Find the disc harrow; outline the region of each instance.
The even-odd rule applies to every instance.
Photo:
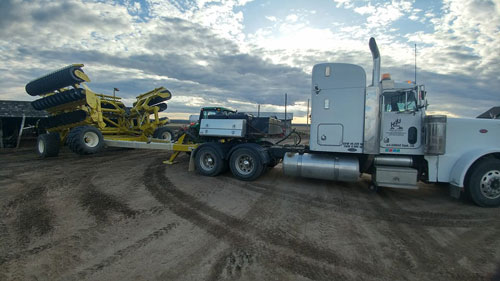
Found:
[[[166,101],[170,99],[172,95],[168,89],[161,87],[152,90],[136,97],[133,107],[126,107],[119,97],[101,94],[94,92],[84,83],[90,81],[89,77],[83,72],[83,64],[72,64],[30,82],[25,87],[28,94],[34,96],[38,95],[43,96],[31,103],[35,110],[45,110],[49,113],[49,117],[40,121],[38,126],[51,133],[58,133],[61,139],[61,143],[65,143],[70,132],[81,127],[95,127],[107,140],[112,137],[136,141],[147,141],[151,139],[156,129],[168,123],[169,119],[165,117],[161,118],[158,113],[167,110]]]

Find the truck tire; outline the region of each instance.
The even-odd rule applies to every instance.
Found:
[[[104,142],[102,134],[98,129],[92,126],[78,126],[80,127],[73,128],[68,135],[67,139],[67,143],[71,151],[78,154],[83,155],[94,154],[98,152],[103,148]]]
[[[229,166],[233,175],[237,178],[241,180],[247,181],[251,181],[256,179],[261,176],[264,171],[265,166],[263,162],[259,153],[253,149],[249,147],[242,147],[236,149],[231,155],[229,163]]]
[[[170,141],[174,141],[175,137],[173,136],[175,136],[174,132],[170,129],[166,127],[160,127],[156,129],[153,134],[153,138],[161,139],[163,140]]]
[[[42,134],[38,136],[37,141],[37,152],[40,158],[53,157],[57,156],[59,152],[60,144],[60,138],[59,133],[51,133],[47,134]]]
[[[485,159],[473,166],[471,173],[468,179],[468,183],[466,187],[469,196],[476,205],[484,207],[491,207],[500,206],[500,160],[493,158],[489,159]]]
[[[196,152],[195,159],[195,163],[196,171],[200,174],[206,176],[212,176],[210,177],[216,176],[221,173],[226,165],[226,161],[219,155],[214,147],[208,146],[203,146]]]

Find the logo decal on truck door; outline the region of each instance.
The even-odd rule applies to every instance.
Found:
[[[403,130],[403,127],[401,127],[401,119],[397,119],[393,122],[391,122],[391,128],[389,129],[394,130]]]

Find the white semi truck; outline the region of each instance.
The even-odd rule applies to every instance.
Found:
[[[310,138],[309,145],[279,145],[260,140],[247,134],[249,119],[240,114],[233,119],[230,114],[222,118],[201,120],[199,134],[205,140],[192,154],[196,169],[201,175],[214,176],[229,168],[235,177],[242,180],[254,180],[267,169],[282,161],[284,175],[343,181],[357,181],[362,173],[371,174],[374,187],[408,188],[415,189],[418,181],[437,183],[449,183],[451,196],[458,197],[464,192],[477,205],[487,207],[500,206],[500,120],[452,118],[442,115],[426,115],[427,102],[425,87],[411,82],[397,83],[386,74],[380,79],[380,54],[375,40],[371,38],[369,43],[374,65],[371,85],[366,86],[366,72],[358,65],[339,63],[324,63],[315,65],[312,72],[311,98],[312,102]]]

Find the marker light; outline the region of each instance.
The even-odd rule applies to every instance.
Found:
[[[384,73],[382,76],[382,80],[391,80],[391,77],[389,73]]]

